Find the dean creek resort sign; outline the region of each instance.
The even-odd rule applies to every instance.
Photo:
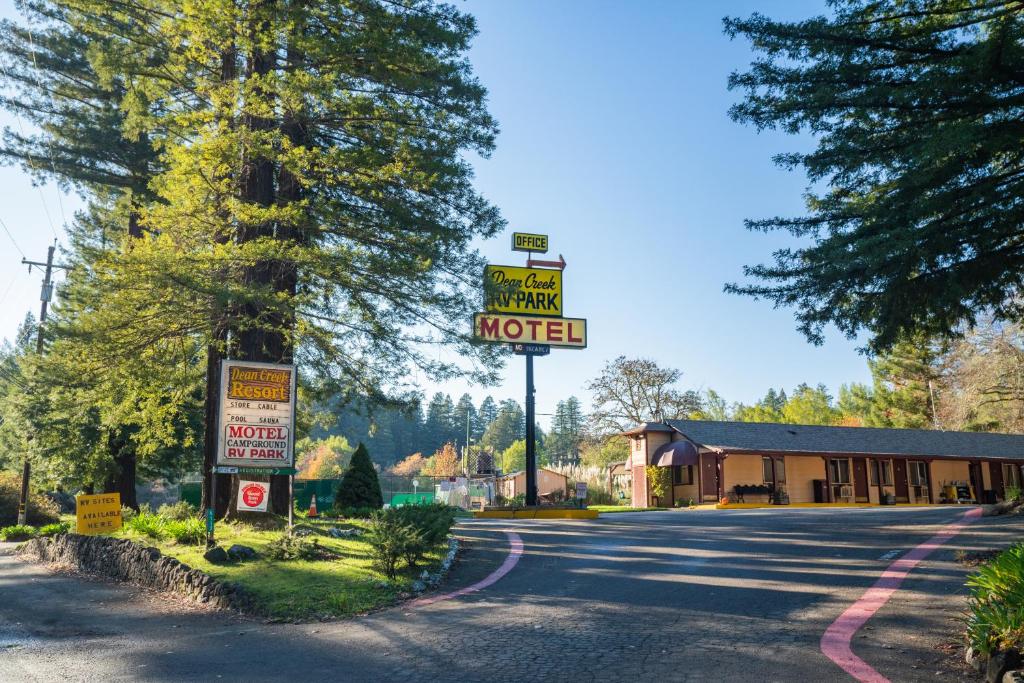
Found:
[[[279,468],[292,466],[294,441],[295,366],[241,361],[224,361],[222,365],[219,439],[217,465],[229,466]]]

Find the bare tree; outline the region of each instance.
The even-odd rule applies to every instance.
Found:
[[[701,408],[702,402],[698,392],[690,390],[684,391],[674,387],[683,373],[676,369],[660,367],[651,359],[630,359],[620,356],[606,364],[600,376],[590,381],[586,386],[593,394],[593,409],[590,416],[591,428],[598,434],[626,431],[640,423],[648,421],[685,418]]]

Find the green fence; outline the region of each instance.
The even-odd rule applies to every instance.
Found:
[[[316,495],[318,510],[322,512],[333,507],[335,492],[340,481],[336,479],[325,479],[321,480],[294,480],[293,495],[299,509],[308,510],[313,495]],[[180,484],[180,499],[189,503],[198,508],[201,501],[201,482],[188,482]]]

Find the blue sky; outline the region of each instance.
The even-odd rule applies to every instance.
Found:
[[[589,349],[557,351],[536,361],[538,412],[551,413],[557,401],[574,393],[590,403],[582,385],[618,354],[647,357],[683,371],[683,386],[714,389],[731,401],[753,402],[770,388],[822,382],[836,393],[840,384],[869,379],[866,363],[853,342],[831,333],[823,347],[810,346],[796,331],[792,311],[722,292],[723,283],[742,279],[742,265],[767,260],[774,249],[792,242],[785,236],[746,232],[743,218],[801,213],[805,177],[774,167],[771,155],[809,146],[809,140],[753,130],[731,122],[726,110],[739,96],[725,89],[729,71],[744,68],[751,56],[745,40],[730,41],[721,31],[721,17],[760,12],[776,18],[800,18],[823,12],[824,1],[612,2],[597,0],[470,0],[459,5],[476,16],[480,32],[470,56],[477,74],[490,92],[490,109],[502,127],[494,156],[476,163],[479,190],[502,210],[511,230],[549,233],[552,256],[565,255],[565,315],[588,318]],[[36,190],[18,168],[2,167],[0,217],[29,258],[41,260],[54,235],[80,202],[65,196],[61,206],[53,186]],[[38,310],[39,273],[27,274],[11,241],[0,233],[0,336],[10,337],[28,309]],[[523,359],[510,359],[502,386],[481,389],[454,382],[439,387],[423,380],[424,390],[523,399]],[[508,234],[479,246],[492,263],[521,263],[523,255],[510,252]],[[11,15],[10,0],[0,0],[3,15]],[[0,113],[0,124],[16,126],[11,117]]]

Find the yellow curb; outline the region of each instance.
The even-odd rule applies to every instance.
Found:
[[[731,503],[723,505],[719,503],[714,505],[714,509],[756,509],[779,508],[817,508],[850,507],[864,508],[873,507],[961,507],[963,506],[956,504],[906,503],[900,503],[889,505],[884,505],[873,503],[793,503],[785,505],[778,505],[766,503]]]
[[[595,519],[599,517],[599,511],[583,509],[525,509],[521,510],[504,510],[474,511],[473,515],[477,518],[524,519]]]

